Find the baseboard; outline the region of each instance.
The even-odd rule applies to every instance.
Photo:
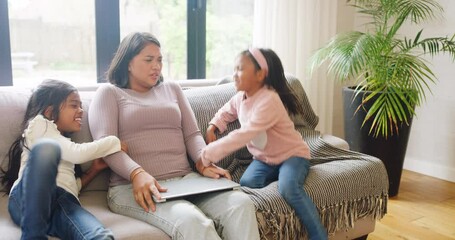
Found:
[[[441,165],[424,161],[423,161],[413,158],[406,157],[403,168],[412,171],[437,178],[453,182],[455,182],[455,168]]]

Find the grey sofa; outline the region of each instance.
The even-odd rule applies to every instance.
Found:
[[[291,76],[287,77],[308,111],[307,116],[298,116],[293,119],[297,128],[303,135],[310,146],[313,158],[311,170],[304,187],[313,199],[319,210],[324,224],[329,229],[330,239],[353,239],[365,236],[374,230],[375,222],[383,217],[386,212],[387,200],[387,175],[381,161],[375,158],[349,151],[345,141],[329,135],[322,135],[314,129],[318,120],[309,104],[300,82]],[[117,239],[171,239],[164,232],[150,225],[134,219],[113,213],[107,207],[106,198],[109,170],[98,175],[80,194],[81,203],[107,226],[112,229]],[[305,239],[306,235],[292,211],[277,193],[276,182],[263,189],[241,188],[250,195],[257,208],[257,218],[262,239]],[[233,83],[219,84],[219,80],[199,80],[197,81],[179,81],[194,111],[203,134],[209,120],[214,114],[235,92]],[[20,133],[20,126],[31,89],[8,87],[0,87],[0,165],[5,166],[8,147]],[[8,195],[2,190],[0,194],[0,239],[20,239],[20,229],[11,221],[7,209]],[[231,171],[234,180],[238,180],[252,158],[245,147],[222,160],[219,165]],[[79,87],[85,113],[86,113],[97,86]],[[84,142],[92,140],[88,127],[87,114],[85,114],[81,131],[72,137],[75,142]],[[239,127],[238,122],[229,125],[229,131]],[[220,82],[230,82],[225,79]],[[231,219],[236,222],[241,219]]]

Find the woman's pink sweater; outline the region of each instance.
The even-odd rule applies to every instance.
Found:
[[[140,166],[146,171],[159,180],[186,175],[192,171],[188,160],[188,156],[194,161],[198,160],[205,143],[198,126],[193,112],[179,85],[172,82],[164,82],[155,86],[147,92],[140,93],[130,89],[122,89],[110,84],[105,84],[98,89],[91,103],[89,111],[89,120],[91,133],[94,139],[99,139],[109,135],[117,136],[128,145],[128,154],[121,152],[115,153],[103,158],[113,171],[110,181],[110,186],[129,183],[129,178],[132,171]]]

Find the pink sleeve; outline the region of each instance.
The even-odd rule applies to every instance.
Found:
[[[235,130],[231,132],[226,136],[211,143],[202,151],[202,159],[204,167],[217,162],[229,154],[243,147],[257,136],[257,134],[270,128],[277,123],[282,113],[282,111],[277,112],[277,110],[282,108],[286,111],[279,98],[269,97],[262,99],[257,99],[256,105],[250,118],[246,124],[242,125],[240,129]]]
[[[102,85],[97,91],[90,105],[89,112],[89,124],[91,133],[94,139],[100,139],[106,136],[112,135],[118,137],[118,127],[119,129],[118,120],[119,120],[118,101],[115,92],[115,86],[109,85]],[[136,162],[129,157],[125,152],[121,151],[110,155],[103,158],[105,161],[113,171],[124,178],[129,180],[131,172],[139,166]]]
[[[239,98],[241,99],[243,96],[243,92],[240,92],[235,95],[221,108],[218,111],[210,122],[209,124],[211,124],[215,125],[218,129],[220,133],[222,133],[226,130],[227,126],[227,124],[232,122],[238,119],[237,111],[237,107],[239,104]]]

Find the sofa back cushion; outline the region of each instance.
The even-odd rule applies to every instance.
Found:
[[[4,170],[8,163],[8,151],[12,143],[20,136],[21,132],[21,124],[24,116],[27,103],[30,95],[30,91],[25,89],[5,88],[0,88],[0,147],[0,165]],[[3,189],[3,186],[0,186],[0,189]],[[1,171],[0,175],[4,175]]]
[[[304,114],[302,115],[300,114],[295,116],[291,116],[292,120],[293,120],[296,127],[302,127],[306,129],[314,129],[318,125],[319,118],[314,111],[310,103],[306,93],[301,83],[297,78],[293,76],[288,74],[286,77],[292,90],[296,95],[304,110]]]

